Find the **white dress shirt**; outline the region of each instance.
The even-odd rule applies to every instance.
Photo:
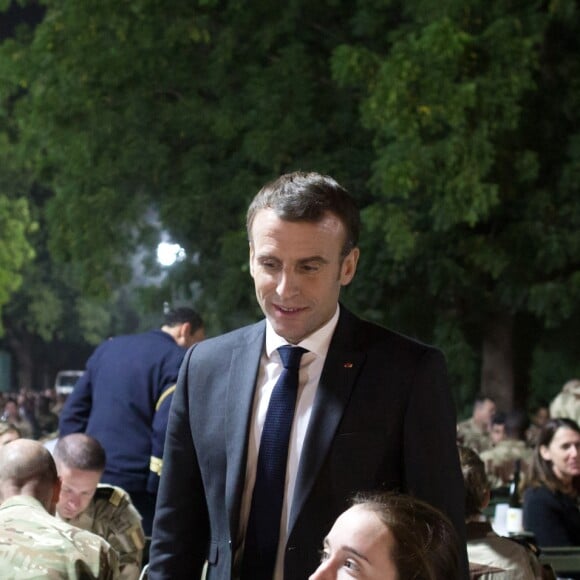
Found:
[[[289,443],[284,499],[282,509],[280,533],[277,558],[273,580],[283,580],[283,565],[291,503],[288,499],[293,497],[302,449],[318,385],[332,336],[339,318],[339,305],[334,315],[325,325],[296,345],[305,348],[308,352],[302,355],[301,361],[297,399]],[[255,480],[260,440],[272,391],[282,371],[283,367],[277,348],[289,342],[275,333],[268,320],[266,326],[265,352],[262,354],[259,373],[256,384],[248,447],[245,484],[242,499],[240,519],[239,549],[236,555],[236,570],[241,562],[241,548],[249,516]]]

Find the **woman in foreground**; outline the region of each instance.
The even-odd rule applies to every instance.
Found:
[[[457,549],[456,531],[443,514],[431,506],[410,496],[391,494],[375,495],[359,495],[354,499],[352,507],[339,516],[324,541],[320,567],[310,576],[310,580],[339,580],[345,578],[354,578],[362,580],[450,580],[458,578],[459,555]]]

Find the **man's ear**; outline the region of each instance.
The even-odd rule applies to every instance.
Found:
[[[340,278],[340,282],[342,286],[346,286],[351,282],[355,275],[358,261],[360,255],[360,251],[358,247],[354,247],[349,253],[343,260],[341,265]]]
[[[254,254],[254,250],[253,246],[251,242],[249,242],[249,264],[250,274],[253,279],[254,277],[254,271],[253,262]]]
[[[52,496],[50,502],[50,506],[49,513],[54,516],[56,512],[56,506],[59,500],[62,485],[60,477],[58,477],[53,486],[52,492]]]
[[[189,322],[185,322],[181,325],[180,332],[180,336],[183,337],[189,337],[191,334],[191,325]]]

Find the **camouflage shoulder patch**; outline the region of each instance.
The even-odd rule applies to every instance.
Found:
[[[129,495],[125,491],[118,487],[106,484],[99,484],[95,492],[94,499],[104,501],[116,507],[120,505],[126,495]]]

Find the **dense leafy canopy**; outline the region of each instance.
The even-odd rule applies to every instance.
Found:
[[[0,45],[0,104],[7,133],[5,153],[17,159],[20,173],[52,193],[43,208],[51,257],[67,264],[67,284],[81,288],[86,302],[93,295],[111,299],[119,285],[130,281],[137,252],[150,267],[161,227],[185,248],[189,259],[173,267],[168,282],[173,297],[194,298],[214,330],[224,330],[258,316],[246,267],[247,243],[243,226],[246,203],[263,183],[287,170],[310,169],[333,175],[357,195],[365,222],[361,270],[346,298],[361,314],[441,344],[449,358],[454,384],[476,385],[482,347],[500,326],[516,346],[514,357],[548,368],[545,328],[565,329],[580,316],[580,205],[577,201],[580,172],[580,104],[579,13],[574,0],[543,1],[363,0],[353,3],[292,1],[283,5],[210,0],[103,0],[99,2],[44,0],[45,18],[31,31],[23,30]],[[150,286],[139,293],[143,304],[158,305],[165,290]]]

